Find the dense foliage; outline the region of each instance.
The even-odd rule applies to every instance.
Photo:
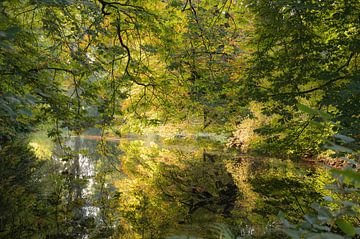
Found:
[[[326,137],[330,132],[319,131],[309,123],[312,119],[306,118],[296,110],[297,103],[304,103],[312,107],[335,115],[335,120],[345,127],[347,135],[358,139],[359,114],[358,109],[354,104],[359,101],[359,58],[359,33],[360,25],[359,18],[360,4],[356,1],[253,1],[249,1],[249,6],[255,14],[255,33],[254,37],[255,51],[252,57],[246,83],[250,89],[248,95],[252,100],[264,102],[264,113],[268,115],[278,115],[277,124],[265,126],[259,131],[270,136],[267,140],[270,144],[279,146],[285,149],[291,148],[301,154],[306,150],[313,154],[318,150],[319,139]]]
[[[359,118],[360,86],[359,56],[360,50],[360,3],[356,0],[279,0],[161,0],[1,0],[0,8],[0,238],[158,238],[187,235],[208,237],[243,235],[251,237],[295,237],[334,238],[355,237],[359,235],[359,191],[358,152],[360,136]],[[160,142],[161,147],[145,145],[138,141],[118,144],[117,136],[148,132],[161,132],[178,144],[194,144],[178,150],[163,149],[170,142]],[[331,171],[337,181],[332,181],[327,169],[297,164],[306,159],[308,164],[321,157],[329,162],[331,156],[348,169]],[[236,148],[236,153],[223,152],[224,138],[228,139],[227,146]],[[297,160],[275,164],[269,157]],[[283,232],[277,216],[279,211],[287,229]],[[220,142],[205,144],[210,137],[215,138]],[[323,185],[333,183],[332,187],[323,190]],[[334,150],[336,154],[324,153],[327,149]],[[93,138],[82,138],[89,133]]]

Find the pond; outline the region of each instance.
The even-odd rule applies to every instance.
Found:
[[[79,238],[219,238],[220,234],[232,235],[232,238],[278,238],[282,236],[279,226],[278,213],[282,210],[290,221],[295,221],[310,210],[310,203],[321,200],[325,192],[322,188],[328,180],[324,168],[311,164],[304,164],[269,158],[258,158],[225,149],[222,144],[207,138],[187,139],[179,137],[165,139],[156,135],[101,139],[100,137],[85,135],[80,137],[70,137],[64,145],[55,147],[52,159],[54,169],[58,175],[57,184],[63,198],[64,210],[56,212],[59,222],[71,217],[70,227],[58,228],[57,235],[75,235]]]

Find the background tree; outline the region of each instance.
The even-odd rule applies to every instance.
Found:
[[[253,55],[248,68],[246,82],[248,93],[248,97],[252,100],[264,102],[264,113],[268,115],[277,114],[281,116],[276,127],[263,128],[263,133],[269,136],[269,142],[279,142],[274,144],[284,149],[286,148],[307,150],[311,153],[318,151],[317,146],[322,141],[318,139],[326,132],[316,130],[302,114],[298,114],[296,107],[297,103],[307,103],[316,109],[320,109],[335,114],[337,120],[348,127],[353,137],[358,137],[358,108],[351,104],[358,101],[359,92],[358,88],[359,70],[358,66],[359,42],[359,3],[355,1],[328,1],[324,2],[306,1],[282,1],[278,2],[264,1],[257,2],[247,1],[249,7],[254,14],[255,18],[254,46],[256,50]],[[282,132],[287,132],[284,136],[280,136]],[[304,135],[312,136],[303,138]]]

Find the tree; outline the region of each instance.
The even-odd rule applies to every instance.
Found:
[[[335,119],[351,131],[350,136],[358,137],[358,107],[354,107],[353,102],[359,101],[359,71],[358,64],[360,23],[358,18],[360,7],[357,1],[290,1],[247,1],[249,7],[255,15],[254,47],[256,49],[249,64],[246,81],[248,92],[248,97],[252,100],[264,102],[264,112],[269,115],[274,114],[282,115],[277,128],[267,128],[266,132],[272,141],[284,142],[285,148],[298,145],[293,143],[299,136],[298,132],[303,135],[303,129],[309,128],[309,120],[304,120],[303,116],[299,115],[296,108],[297,103],[309,103],[313,108],[325,110],[336,115]],[[319,140],[316,134],[322,136],[323,130],[312,135],[315,141],[309,140],[308,147],[315,149],[311,145],[318,145]],[[291,129],[283,139],[278,138],[279,132],[286,132],[286,129]]]

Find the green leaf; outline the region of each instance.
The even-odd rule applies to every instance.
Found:
[[[330,120],[331,119],[331,115],[330,115],[323,111],[314,109],[308,106],[298,103],[297,105],[298,109],[310,115],[316,115],[321,117],[326,120]]]
[[[20,100],[13,96],[9,96],[5,97],[9,103],[15,104],[19,104],[22,102]]]
[[[28,104],[35,105],[37,102],[38,101],[35,96],[34,96],[30,94],[26,94],[25,97],[25,99]]]
[[[31,117],[32,115],[32,111],[28,109],[24,108],[23,109],[19,109],[18,112],[18,113]]]
[[[354,152],[350,149],[346,147],[334,144],[332,145],[325,145],[326,148],[339,152],[342,152],[350,153]]]
[[[348,180],[352,182],[356,185],[360,185],[360,172],[357,172],[353,170],[349,169],[343,170],[333,169],[332,172],[339,175],[343,176],[346,180]]]
[[[0,100],[0,111],[1,109],[3,110],[11,117],[16,117],[16,115],[13,109],[10,107],[9,106],[7,102],[1,99]]]
[[[298,109],[308,114],[312,115],[316,115],[317,113],[315,110],[305,105],[298,103],[300,104],[297,104]]]
[[[306,221],[310,223],[311,224],[313,224],[315,222],[314,218],[306,214],[304,217]]]
[[[354,226],[353,228],[352,224],[343,219],[338,219],[337,221],[336,219],[336,224],[346,235],[350,236],[354,236],[356,232]]]
[[[346,143],[350,143],[355,141],[356,140],[350,137],[348,137],[344,135],[338,134],[337,134],[332,135],[336,138],[340,139]]]
[[[286,234],[290,237],[294,239],[300,239],[300,232],[296,230],[290,229],[285,229],[283,230],[285,234]]]
[[[344,239],[344,237],[343,236],[332,233],[322,233],[320,234],[315,234],[309,237],[306,238],[310,239]]]

